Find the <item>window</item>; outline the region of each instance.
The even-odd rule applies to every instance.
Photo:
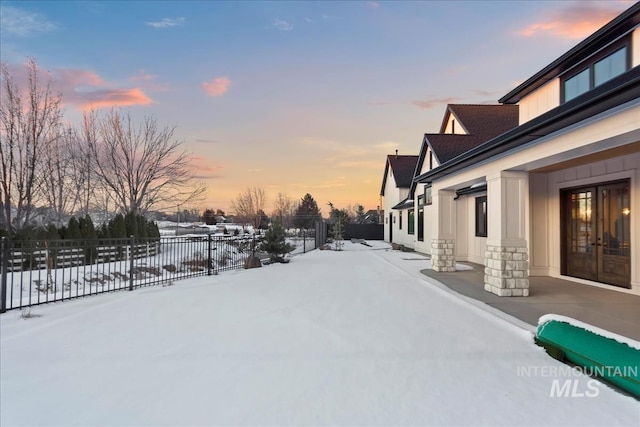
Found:
[[[433,154],[431,150],[429,150],[429,170],[433,169]]]
[[[590,69],[588,68],[574,76],[568,79],[564,83],[564,98],[566,102],[590,90]]]
[[[477,197],[475,200],[475,209],[476,229],[475,233],[476,237],[487,237],[487,196]]]
[[[562,82],[562,102],[567,102],[588,91],[596,87],[629,70],[630,66],[628,43],[628,39],[624,39],[621,43],[616,45],[611,49],[605,50],[603,54],[596,55],[580,68],[578,72],[569,74]]]
[[[402,230],[402,211],[399,211],[399,229]]]
[[[599,85],[625,72],[627,67],[627,57],[626,46],[617,51],[594,64],[594,87]]]
[[[412,209],[408,211],[408,234],[413,235],[415,231],[414,232],[415,227],[414,220],[414,210]]]
[[[424,211],[423,209],[419,209],[418,214],[418,241],[424,241]]]
[[[432,200],[432,188],[429,184],[429,186],[425,186],[424,191],[424,205],[432,205],[433,201]]]

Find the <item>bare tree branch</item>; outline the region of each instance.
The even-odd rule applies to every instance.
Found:
[[[0,180],[0,189],[2,193],[2,220],[8,229],[19,230],[30,223],[34,205],[41,196],[41,185],[46,177],[42,174],[43,160],[47,154],[47,147],[57,138],[62,115],[61,104],[61,94],[52,94],[50,77],[41,82],[41,73],[34,58],[27,61],[28,77],[25,93],[23,94],[6,64],[1,64],[2,90],[0,108],[0,118],[2,122],[0,130]]]
[[[231,203],[231,208],[235,213],[237,217],[237,220],[243,224],[251,224],[256,229],[259,227],[261,218],[260,212],[263,211],[266,203],[266,198],[264,189],[255,187],[253,188],[247,188],[244,192],[239,194]]]
[[[97,179],[112,196],[118,209],[126,213],[143,214],[153,206],[185,204],[193,202],[202,196],[205,189],[204,185],[196,181],[190,165],[191,155],[182,149],[182,142],[174,139],[174,127],[160,127],[156,119],[150,116],[145,117],[141,125],[136,126],[128,113],[123,114],[116,110],[112,110],[105,116],[92,119],[85,117],[85,134],[95,135],[95,140],[87,137],[88,145],[95,168],[95,175]]]

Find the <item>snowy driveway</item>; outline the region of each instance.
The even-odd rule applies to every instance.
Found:
[[[318,251],[295,257],[291,263],[176,282],[176,286],[141,289],[35,308],[33,318],[20,320],[18,311],[0,316],[0,425],[108,425],[113,426],[186,425],[528,425],[640,425],[640,403],[582,375],[554,372],[563,367],[534,345],[531,333],[430,283],[418,271],[428,263],[420,255],[366,247],[347,243],[344,252]],[[581,391],[573,397],[549,397],[554,383],[570,381]]]

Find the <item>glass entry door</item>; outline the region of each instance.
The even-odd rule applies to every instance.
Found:
[[[563,273],[570,276],[592,280],[624,287],[630,287],[630,263],[631,259],[630,246],[630,188],[629,181],[565,190],[563,194],[563,213],[564,235],[562,252],[563,256]]]

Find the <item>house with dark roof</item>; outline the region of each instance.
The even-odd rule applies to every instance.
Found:
[[[469,121],[463,119],[464,112],[449,108],[440,134],[425,136],[418,169],[411,188],[419,195],[423,186],[424,204],[430,203],[430,215],[423,220],[430,228],[424,243],[432,257],[432,267],[438,271],[455,271],[456,260],[480,262],[485,268],[484,289],[500,296],[528,296],[530,276],[551,276],[640,295],[640,3],[637,3],[501,98],[499,103],[518,108],[518,125],[474,141],[464,136]]]
[[[446,109],[439,133],[428,133],[424,135],[414,176],[419,176],[432,170],[456,157],[513,128],[518,125],[518,105],[491,105],[449,104]],[[413,247],[420,252],[431,254],[432,223],[429,219],[432,215],[432,206],[431,187],[417,182],[412,182],[409,193],[413,206],[409,209],[408,216],[415,221],[414,231],[415,243]],[[482,262],[484,253],[483,241],[470,241],[464,248],[467,258],[476,262]],[[470,220],[461,216],[460,221]],[[461,245],[458,250],[464,250]]]
[[[384,225],[384,240],[391,243],[396,243],[408,245],[413,248],[413,238],[408,233],[408,224],[406,214],[403,218],[402,211],[392,209],[408,198],[410,188],[413,181],[416,164],[418,157],[417,155],[398,155],[397,150],[395,155],[388,155],[386,161],[380,193],[382,210],[385,212]]]

